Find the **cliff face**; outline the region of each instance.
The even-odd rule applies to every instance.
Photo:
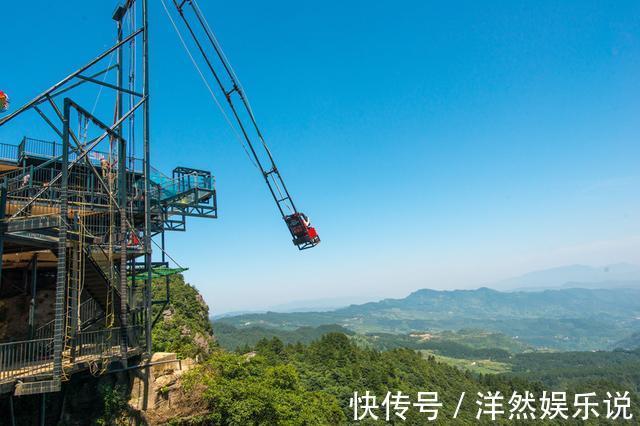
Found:
[[[170,278],[169,285],[171,304],[162,309],[159,305],[155,308],[154,315],[161,315],[153,330],[153,339],[154,351],[165,352],[175,352],[181,357],[200,358],[210,353],[215,345],[212,328],[209,318],[209,308],[196,288],[185,282],[182,275],[175,275]],[[154,280],[153,289],[153,300],[160,300],[166,297],[166,287],[165,278]]]
[[[169,285],[171,303],[164,308],[157,306],[154,312],[159,318],[152,332],[154,353],[149,362],[151,368],[137,370],[133,373],[128,405],[123,411],[125,419],[142,424],[157,425],[173,421],[189,422],[191,418],[197,422],[198,417],[208,414],[208,407],[202,396],[205,388],[185,390],[183,375],[194,367],[197,361],[203,359],[211,353],[215,346],[209,315],[209,308],[197,289],[185,282],[182,275],[170,276]],[[153,281],[153,300],[160,300],[166,297],[166,282],[164,278]]]
[[[133,380],[129,398],[128,406],[123,410],[125,423],[132,423],[155,425],[165,424],[176,419],[188,420],[206,414],[208,408],[201,396],[203,390],[195,392],[191,389],[187,392],[183,384],[183,375],[196,365],[192,359],[177,359],[176,354],[155,352],[150,360],[151,368],[137,371],[133,374]]]

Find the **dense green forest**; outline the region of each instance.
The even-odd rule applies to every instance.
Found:
[[[492,333],[471,329],[454,332],[449,331],[437,333],[411,334],[402,334],[380,333],[358,334],[338,325],[326,325],[315,327],[301,327],[295,330],[283,330],[256,326],[242,328],[238,328],[224,322],[213,322],[214,334],[219,345],[228,350],[235,350],[239,348],[246,348],[254,345],[263,338],[276,337],[286,343],[309,343],[329,332],[339,332],[347,335],[359,346],[383,351],[393,349],[402,348],[433,351],[439,355],[456,358],[472,359],[476,360],[487,359],[502,361],[510,359],[514,353],[526,351],[530,348],[519,341],[499,333]]]
[[[372,420],[353,421],[354,408],[349,404],[356,391],[361,396],[367,391],[376,396],[375,414],[384,419],[386,414],[384,400],[388,393],[402,392],[409,400],[404,421],[390,408],[390,423],[415,425],[435,423],[412,403],[417,402],[418,392],[437,392],[441,404],[435,424],[451,424],[460,396],[465,393],[455,424],[496,424],[484,415],[477,419],[479,394],[499,391],[504,398],[502,407],[506,414],[498,417],[498,424],[509,424],[510,397],[515,392],[522,394],[528,391],[539,398],[543,391],[567,391],[567,402],[572,411],[573,393],[596,391],[602,412],[606,392],[631,391],[633,416],[640,416],[637,392],[640,387],[640,351],[540,353],[518,340],[503,334],[474,329],[408,334],[374,333],[358,334],[339,325],[326,325],[285,330],[257,326],[236,328],[225,321],[209,324],[207,307],[195,288],[184,282],[180,275],[171,279],[172,304],[156,310],[158,321],[153,336],[156,349],[176,352],[183,357],[198,357],[202,361],[182,377],[182,389],[189,398],[188,403],[203,408],[196,417],[170,419],[170,425],[240,425],[263,424],[312,425],[374,424]],[[116,389],[105,392],[105,410],[99,418],[117,419],[126,408]],[[482,369],[459,368],[461,359],[476,364],[489,361],[508,367],[505,374],[478,374]],[[154,292],[159,299],[166,290],[164,281],[154,283]],[[557,424],[582,424],[571,419]],[[539,400],[534,405],[539,409]]]
[[[556,387],[515,375],[476,375],[436,361],[433,357],[424,357],[418,352],[408,349],[396,349],[380,351],[360,347],[345,334],[332,332],[309,344],[285,344],[277,338],[261,339],[249,353],[237,353],[221,350],[214,351],[209,358],[185,379],[188,391],[200,396],[210,411],[195,419],[184,421],[175,418],[175,424],[370,424],[369,421],[353,421],[353,408],[348,405],[355,391],[376,395],[378,408],[373,411],[384,420],[385,410],[382,400],[388,392],[401,392],[414,403],[419,392],[438,392],[438,399],[443,405],[439,410],[437,424],[448,424],[452,422],[456,406],[462,393],[466,395],[454,424],[491,424],[489,417],[481,416],[480,421],[476,420],[478,392],[499,391],[505,396],[503,407],[507,413],[499,423],[512,424],[507,420],[510,407],[508,400],[514,391],[521,393],[528,391],[539,397],[543,390],[568,390],[568,401],[572,401],[574,392],[596,391],[599,397],[605,397],[607,391],[621,391],[628,388],[606,381],[580,381],[566,387]],[[430,424],[427,414],[419,412],[417,407],[409,406],[403,421],[391,412],[391,424]],[[640,415],[637,396],[632,394],[632,407],[634,416]],[[558,424],[582,424],[571,419]]]
[[[378,404],[389,390],[399,390],[415,399],[418,391],[437,391],[443,405],[441,416],[450,418],[462,391],[474,394],[485,388],[473,377],[452,367],[424,359],[414,351],[403,349],[381,352],[359,348],[343,334],[331,333],[310,344],[285,345],[277,338],[259,341],[253,354],[243,355],[219,351],[189,377],[191,386],[200,386],[212,413],[205,418],[217,424],[281,424],[345,424],[353,415],[348,403],[354,391],[368,391],[379,397]],[[407,413],[409,424],[426,423],[426,418],[414,409]],[[460,419],[472,425],[475,410],[471,410],[471,402]],[[512,380],[505,380],[495,385],[506,393],[512,389]]]
[[[623,350],[588,352],[529,353],[519,354],[513,357],[511,361],[511,375],[531,380],[541,381],[547,387],[558,388],[577,387],[585,383],[608,382],[612,384],[612,388],[624,388],[640,393],[640,348],[632,351]]]
[[[451,420],[462,391],[469,395],[458,418],[459,424],[475,424],[476,407],[475,400],[478,391],[499,390],[508,396],[514,390],[540,391],[539,386],[514,378],[480,378],[431,359],[425,359],[417,352],[405,348],[381,352],[356,346],[345,334],[329,333],[308,345],[299,344],[285,345],[277,338],[260,340],[250,354],[236,354],[218,350],[200,367],[189,375],[189,387],[200,389],[212,413],[201,419],[219,424],[345,424],[352,420],[353,413],[348,403],[355,390],[363,393],[367,390],[378,397],[379,405],[388,391],[400,391],[414,401],[418,392],[437,392],[442,406],[438,417],[443,421]],[[412,407],[406,414],[406,424],[428,424],[427,415]],[[377,410],[378,415],[385,412]]]
[[[286,344],[301,343],[307,344],[317,339],[330,332],[337,332],[352,336],[356,334],[355,333],[339,325],[324,325],[316,327],[301,327],[295,330],[289,330],[273,329],[256,326],[242,328],[238,328],[230,324],[223,322],[213,322],[212,325],[216,341],[221,347],[231,351],[242,349],[247,351],[265,337],[269,338],[276,337]]]
[[[640,391],[640,349],[631,350],[567,352],[545,352],[535,351],[504,335],[473,330],[462,330],[458,332],[446,332],[429,335],[425,340],[425,334],[400,335],[387,333],[357,334],[336,325],[316,327],[305,327],[290,331],[260,327],[236,328],[228,324],[215,322],[214,329],[220,345],[230,350],[246,351],[262,338],[277,338],[291,344],[298,342],[307,343],[313,341],[326,332],[343,332],[353,344],[361,348],[382,351],[404,348],[419,351],[425,356],[434,355],[436,359],[475,373],[487,372],[487,365],[494,366],[495,373],[508,373],[508,377],[516,377],[531,382],[540,382],[548,389],[579,389],[607,384],[610,389],[624,389],[636,392]]]

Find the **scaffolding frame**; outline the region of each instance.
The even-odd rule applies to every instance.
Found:
[[[117,35],[116,43],[9,115],[0,119],[0,129],[22,114],[33,110],[62,143],[38,141],[48,149],[35,149],[37,156],[29,152],[26,137],[16,149],[3,145],[1,161],[16,164],[15,169],[0,176],[0,256],[8,245],[19,251],[35,250],[55,253],[55,317],[48,323],[37,327],[35,322],[37,279],[42,263],[36,253],[28,265],[31,270],[31,301],[28,339],[0,344],[0,394],[7,392],[24,395],[59,391],[64,380],[74,372],[98,363],[107,371],[108,364],[115,361],[126,368],[129,357],[152,352],[151,330],[158,318],[152,319],[152,306],[170,303],[169,280],[166,276],[166,298],[152,300],[153,267],[168,266],[164,231],[186,230],[186,216],[217,218],[217,206],[214,178],[208,171],[179,167],[174,170],[172,182],[153,181],[150,154],[149,31],[148,0],[127,0],[113,12]],[[71,96],[76,90],[87,85],[110,90],[116,94],[113,121],[102,119]],[[137,169],[137,160],[127,148],[136,146],[135,123],[141,119],[142,167]],[[160,234],[162,262],[153,262],[153,238]],[[74,117],[84,124],[84,136],[81,127],[76,133],[71,126]],[[142,66],[142,83],[136,81],[135,70],[139,62]],[[107,141],[109,145],[108,162],[99,147]],[[114,54],[117,62],[103,67],[103,62]],[[88,139],[88,125],[100,133]],[[103,320],[106,328],[97,330],[90,327]],[[106,78],[112,69],[116,71],[115,83]],[[0,286],[6,272],[0,264]],[[139,9],[142,19],[140,27],[135,21]],[[124,52],[128,45],[132,55],[126,60]],[[124,131],[126,123],[130,125],[128,139]],[[128,84],[124,83],[126,69],[129,73]],[[141,51],[133,47],[139,42],[143,45]],[[102,288],[93,281],[107,283]]]

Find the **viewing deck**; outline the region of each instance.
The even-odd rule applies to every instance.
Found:
[[[215,182],[211,172],[183,167],[175,168],[170,177],[150,167],[150,191],[144,192],[144,169],[142,159],[127,158],[124,174],[108,153],[93,150],[89,152],[69,151],[67,183],[62,185],[62,144],[29,138],[23,138],[18,145],[0,144],[0,182],[2,186],[3,217],[0,221],[2,233],[2,280],[0,284],[0,311],[30,301],[28,318],[12,318],[30,328],[14,326],[0,333],[0,393],[23,395],[59,390],[60,381],[79,371],[107,372],[110,365],[122,365],[127,359],[145,353],[145,321],[152,321],[146,318],[143,286],[148,272],[144,264],[136,259],[146,255],[140,233],[145,224],[146,197],[149,202],[152,236],[167,231],[185,231],[187,216],[217,218]],[[46,301],[35,302],[38,295],[52,299],[58,286],[54,278],[63,265],[67,283],[62,306],[55,305],[55,318]],[[56,370],[56,341],[62,344],[60,369]],[[163,262],[152,262],[152,268],[162,267],[167,271],[181,271],[185,268],[171,269]],[[117,186],[126,184],[124,201]],[[62,319],[62,328],[56,331],[56,318]],[[167,303],[168,299],[150,303]],[[152,272],[151,277],[158,278],[159,274]]]
[[[0,394],[7,393],[13,393],[17,395],[23,395],[40,392],[45,384],[53,379],[54,365],[53,337],[5,343],[0,343]],[[142,326],[131,326],[126,328],[126,335],[128,346],[126,354],[122,354],[122,344],[123,329],[118,327],[94,331],[80,332],[71,346],[64,349],[62,366],[64,375],[68,376],[81,371],[88,370],[94,373],[102,371],[108,371],[111,363],[139,355],[143,352],[141,343]]]

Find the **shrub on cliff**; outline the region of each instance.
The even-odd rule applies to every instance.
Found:
[[[160,318],[154,327],[152,333],[154,352],[175,352],[181,357],[192,357],[207,355],[215,345],[212,333],[212,328],[209,319],[209,308],[196,288],[185,282],[183,275],[179,274],[170,277],[170,304],[162,309],[162,305],[155,305],[153,311],[154,317],[159,314]],[[161,300],[166,298],[165,278],[154,279],[152,290],[154,300]]]

